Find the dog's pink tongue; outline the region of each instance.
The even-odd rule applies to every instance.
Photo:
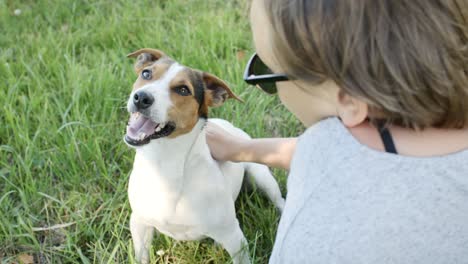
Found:
[[[158,124],[157,124],[150,119],[138,113],[133,113],[130,118],[129,123],[127,127],[127,135],[132,138],[136,139],[140,139],[144,133],[144,137],[151,135],[152,134],[153,134]]]

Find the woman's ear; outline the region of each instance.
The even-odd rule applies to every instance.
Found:
[[[368,105],[363,101],[357,98],[350,95],[341,89],[339,89],[338,94],[337,103],[338,101],[337,110],[338,114],[341,119],[343,123],[346,127],[353,127],[358,125],[365,121],[368,116]]]

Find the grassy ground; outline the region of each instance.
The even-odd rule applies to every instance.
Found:
[[[241,79],[244,64],[253,50],[248,22],[248,0],[179,0],[163,1],[97,0],[14,1],[0,0],[0,244],[0,263],[51,263],[131,263],[133,252],[128,224],[130,211],[126,192],[129,173],[134,153],[122,141],[127,118],[124,106],[134,78],[131,60],[126,59],[125,54],[142,47],[160,48],[184,64],[216,74],[231,84],[232,89],[245,100],[244,104],[229,102],[210,115],[227,119],[256,137],[297,135],[303,129],[280,105],[277,97],[269,97],[245,85]],[[250,253],[255,263],[266,263],[272,248],[279,216],[272,205],[256,190],[242,192],[236,204],[242,228],[249,242]],[[210,240],[199,242],[177,242],[161,235],[153,242],[152,261],[160,263],[229,263],[229,255]],[[285,171],[274,171],[285,194]]]

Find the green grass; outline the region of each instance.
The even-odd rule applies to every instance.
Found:
[[[18,258],[33,257],[36,263],[133,263],[133,250],[128,226],[130,210],[126,190],[134,152],[125,145],[122,140],[128,115],[125,110],[125,103],[135,77],[132,68],[133,61],[126,58],[126,54],[143,47],[159,48],[182,63],[217,75],[228,82],[236,93],[245,100],[244,104],[233,101],[211,112],[211,116],[229,120],[255,137],[288,136],[296,135],[303,129],[282,106],[276,97],[269,97],[245,85],[241,78],[244,65],[253,48],[248,21],[248,0],[186,0],[157,1],[91,0],[70,1],[0,0],[0,263],[16,263]],[[255,263],[267,263],[274,241],[279,216],[270,202],[257,190],[246,190],[241,193],[236,205],[241,226],[249,242],[250,253]],[[155,263],[229,263],[230,259],[225,251],[210,240],[199,242],[177,242],[161,235],[154,240],[151,254]],[[284,194],[286,178],[284,171],[274,170]],[[15,8],[22,11],[20,15],[14,15]],[[156,252],[164,249],[164,255],[158,256]]]

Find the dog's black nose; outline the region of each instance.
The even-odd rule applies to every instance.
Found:
[[[148,93],[143,91],[139,91],[134,94],[133,99],[134,105],[139,109],[145,109],[149,107],[153,104],[154,100],[154,98]]]

